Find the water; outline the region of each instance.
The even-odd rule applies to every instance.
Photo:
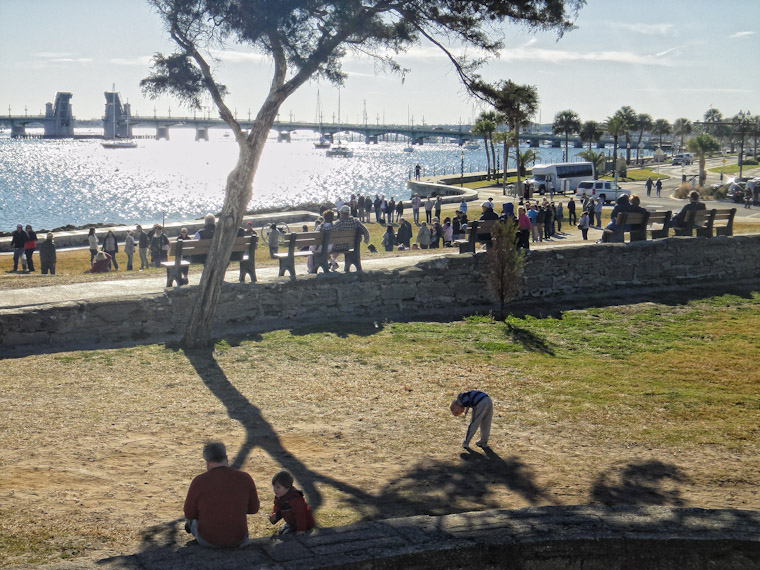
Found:
[[[0,231],[10,231],[19,223],[50,229],[70,224],[105,223],[143,223],[168,222],[201,217],[208,212],[218,212],[223,202],[225,179],[237,159],[237,144],[222,130],[210,130],[210,142],[195,142],[193,129],[172,129],[170,141],[139,140],[137,149],[104,150],[98,140],[80,140],[10,139],[7,134],[0,135]],[[406,142],[387,142],[368,146],[357,136],[356,141],[344,140],[354,152],[353,159],[327,158],[322,150],[313,149],[314,133],[295,133],[291,143],[267,142],[255,180],[250,208],[331,201],[354,194],[383,194],[403,199],[409,198],[406,181],[416,164],[420,163],[424,174],[460,173],[462,151],[466,172],[486,169],[484,149],[463,151],[455,143],[418,145],[412,153],[403,152]],[[562,161],[562,149],[540,148],[541,162]],[[153,130],[135,129],[135,135],[153,135]],[[581,149],[571,149],[571,159]]]

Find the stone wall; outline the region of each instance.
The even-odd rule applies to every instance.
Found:
[[[215,333],[216,337],[338,321],[382,322],[386,320],[449,319],[496,309],[486,289],[483,274],[487,258],[483,252],[475,256],[450,254],[398,270],[384,270],[355,274],[300,275],[294,282],[285,278],[258,284],[228,283],[219,304]],[[581,301],[586,303],[623,302],[641,294],[656,295],[696,285],[715,287],[743,282],[749,287],[760,286],[760,234],[717,238],[673,238],[629,244],[597,244],[531,251],[525,265],[522,293],[515,302],[523,311],[550,305],[562,307]],[[167,289],[149,296],[63,303],[0,311],[0,346],[42,350],[84,345],[105,346],[121,343],[176,340],[180,337],[194,292],[193,288]]]

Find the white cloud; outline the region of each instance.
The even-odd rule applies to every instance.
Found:
[[[215,50],[211,52],[211,56],[216,60],[232,63],[241,63],[254,62],[256,63],[269,60],[269,58],[259,53],[235,51],[233,50]]]
[[[94,60],[91,58],[53,58],[49,60],[54,63],[90,63]]]
[[[68,52],[37,52],[37,53],[30,54],[34,57],[45,59],[62,58],[69,58],[74,56],[75,54]]]
[[[629,31],[641,34],[643,35],[666,36],[674,35],[678,30],[674,24],[661,23],[655,24],[630,23],[616,22],[610,24],[610,27]]]
[[[501,51],[501,59],[505,61],[525,61],[558,63],[581,62],[608,62],[641,65],[669,66],[672,64],[662,57],[671,50],[657,54],[643,54],[621,51],[593,51],[585,52],[564,50],[515,48]]]
[[[738,32],[734,32],[736,33],[730,35],[729,38],[734,39],[736,39],[748,37],[753,35],[756,33],[753,31],[740,31]]]
[[[152,60],[152,56],[138,56],[133,58],[116,58],[110,59],[108,63],[110,64],[126,66],[139,66],[143,67],[150,66]]]

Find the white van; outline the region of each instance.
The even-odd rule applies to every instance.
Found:
[[[675,166],[680,165],[690,165],[693,161],[693,156],[689,153],[680,153],[682,154],[677,154],[673,156],[672,162],[671,164]]]
[[[579,183],[577,189],[576,194],[579,199],[588,197],[596,200],[599,199],[603,200],[605,203],[616,202],[619,197],[623,195],[630,195],[630,192],[621,188],[616,182],[608,180],[587,180]]]
[[[572,193],[577,187],[579,182],[596,176],[592,162],[569,162],[567,163],[545,164],[537,164],[531,169],[532,175],[526,182],[539,194],[550,193]]]

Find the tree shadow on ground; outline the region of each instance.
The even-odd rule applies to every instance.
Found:
[[[423,461],[387,485],[379,494],[375,495],[330,475],[313,471],[285,448],[277,432],[264,418],[261,410],[247,399],[228,379],[214,357],[213,348],[203,350],[185,351],[186,356],[207,388],[225,407],[230,418],[240,423],[246,432],[245,441],[229,463],[234,467],[241,468],[252,450],[257,447],[271,456],[280,466],[293,474],[313,510],[317,511],[323,503],[323,495],[318,486],[330,486],[344,496],[343,500],[360,514],[362,520],[372,520],[426,513],[439,514],[503,507],[489,496],[493,488],[501,486],[521,496],[531,504],[550,501],[549,495],[539,488],[529,467],[514,456],[504,460],[490,450],[488,456],[475,452],[463,453],[460,461]],[[146,529],[142,534],[140,551],[135,555],[103,560],[123,568],[144,568],[140,557],[173,556],[187,536],[182,528],[184,519],[174,519]],[[186,545],[183,550],[194,546]]]
[[[394,518],[418,515],[441,515],[471,511],[504,508],[504,504],[497,498],[500,491],[508,491],[531,505],[556,503],[546,490],[540,488],[530,467],[514,456],[503,459],[490,448],[485,455],[473,450],[460,454],[461,461],[439,461],[423,459],[399,477],[389,482],[372,501],[363,520]],[[345,500],[356,510],[361,510],[363,506],[354,503],[352,496]]]
[[[361,337],[368,337],[383,331],[384,327],[383,322],[370,322],[340,322],[316,324],[303,327],[294,328],[289,332],[294,336],[304,336],[317,333],[330,333],[342,338],[346,338],[351,335]]]
[[[590,503],[599,503],[610,506],[615,505],[629,505],[686,506],[686,501],[681,495],[679,485],[690,482],[689,477],[677,466],[654,460],[650,460],[628,464],[620,469],[613,468],[601,473],[596,480],[590,491]]]
[[[551,356],[555,356],[555,352],[545,341],[545,340],[528,329],[515,326],[511,324],[507,324],[505,331],[505,335],[509,337],[516,343],[521,345],[526,351],[542,353]]]

